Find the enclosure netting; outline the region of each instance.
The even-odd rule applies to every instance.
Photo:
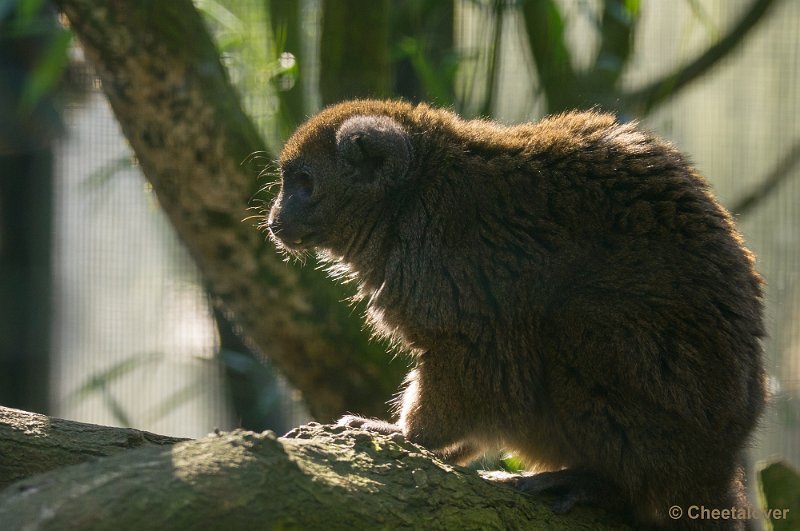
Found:
[[[227,405],[220,369],[215,358],[217,336],[199,274],[158,207],[100,90],[96,87],[65,111],[69,131],[59,148],[56,196],[56,315],[51,380],[54,414],[104,424],[125,424],[167,434],[198,436],[216,427],[229,428],[237,424]],[[642,120],[644,126],[668,138],[689,156],[712,185],[721,202],[730,207],[759,186],[800,143],[800,2],[781,2],[735,53],[664,106]],[[794,167],[774,192],[737,220],[749,246],[758,255],[758,268],[766,279],[768,328],[766,348],[773,398],[755,446],[756,458],[781,455],[800,465],[800,226],[800,169]],[[717,0],[706,2],[645,2],[632,63],[623,80],[626,87],[639,86],[674,68],[714,42],[751,2]],[[268,26],[262,2],[240,0],[221,3],[243,22],[249,49],[229,49],[224,57],[249,113],[257,122],[274,153],[281,141],[270,125],[277,107],[254,61],[269,61],[270,36],[257,28]],[[512,6],[505,13],[495,118],[508,122],[539,119],[544,111],[543,96],[538,87],[518,10]],[[480,71],[482,54],[474,51],[485,49],[492,15],[482,2],[464,1],[455,4],[455,32],[465,71]],[[592,29],[599,11],[597,1],[560,1],[567,24],[567,39],[577,64],[587,61],[598,43]],[[320,1],[302,1],[307,46],[300,74],[314,80],[317,73]],[[319,95],[311,90],[307,98],[312,108],[319,105]],[[467,103],[476,97],[463,84],[461,96]],[[257,49],[265,50],[262,58],[247,55]],[[294,407],[288,398],[281,407]]]

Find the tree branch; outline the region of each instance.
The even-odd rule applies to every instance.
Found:
[[[795,144],[786,154],[767,176],[761,182],[755,189],[734,203],[730,210],[738,217],[747,216],[763,200],[773,192],[785,181],[791,176],[793,171],[800,161],[800,139]]]
[[[163,447],[150,446],[55,470],[14,483],[0,492],[0,521],[5,529],[136,530],[189,529],[526,529],[535,528],[589,530],[629,529],[609,514],[580,507],[567,515],[555,515],[544,502],[482,479],[475,471],[449,465],[398,435],[384,435],[330,426],[308,425],[279,438],[270,432],[258,434],[239,430]],[[85,424],[76,430],[73,423],[58,421],[41,437],[3,449],[3,454],[17,461],[17,447],[42,444],[49,438],[74,436],[81,441]],[[0,418],[0,442],[13,429]],[[39,423],[45,425],[51,420],[37,415]],[[11,417],[28,413],[7,410]],[[95,432],[114,429],[95,427]],[[115,430],[126,436],[130,430]]]
[[[171,445],[187,439],[163,436],[128,428],[114,428],[82,423],[55,418],[0,406],[0,455],[5,456],[0,461],[0,490],[14,482],[40,473],[141,447],[161,447]]]
[[[776,0],[754,0],[751,6],[725,36],[693,60],[644,87],[622,96],[622,100],[627,102],[627,107],[640,116],[644,116],[688,86],[693,81],[700,77],[736,48],[764,16]]]

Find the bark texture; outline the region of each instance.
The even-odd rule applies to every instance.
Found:
[[[128,428],[114,428],[63,420],[0,406],[0,490],[18,480],[62,467],[140,447],[160,447],[172,445],[185,439],[164,436]]]
[[[252,222],[242,223],[260,185],[256,180],[257,169],[242,163],[253,153],[265,149],[258,133],[243,111],[201,19],[190,0],[164,2],[128,0],[57,0],[101,79],[105,93],[142,168],[178,234],[196,260],[212,290],[230,312],[257,349],[268,357],[304,396],[311,412],[318,420],[330,420],[349,410],[372,415],[386,415],[385,403],[401,380],[402,362],[391,365],[382,345],[368,342],[357,313],[340,302],[346,294],[312,267],[300,269],[284,262]]]
[[[312,423],[278,438],[272,433],[236,431],[166,446],[149,446],[55,470],[14,483],[0,493],[0,521],[5,529],[72,530],[137,529],[141,530],[184,529],[461,529],[468,530],[543,529],[586,530],[627,529],[610,515],[581,508],[567,515],[555,515],[539,500],[525,496],[509,488],[489,483],[472,470],[448,465],[398,435],[389,436]],[[29,423],[53,426],[42,436],[30,435],[29,445],[54,447],[47,439],[75,433],[77,443],[88,448],[111,431],[119,432],[123,440],[130,431],[96,427],[92,434],[85,425],[5,409],[0,424],[0,441],[7,441],[7,433]],[[15,455],[7,452],[27,443],[23,441],[2,447],[3,455]],[[7,472],[3,465],[0,477]]]

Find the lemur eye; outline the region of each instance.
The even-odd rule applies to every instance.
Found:
[[[313,178],[307,171],[300,171],[290,175],[289,179],[286,180],[285,185],[290,193],[300,198],[305,199],[311,197],[313,190]]]

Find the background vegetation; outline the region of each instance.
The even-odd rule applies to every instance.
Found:
[[[525,121],[570,108],[599,107],[658,130],[691,154],[743,227],[769,284],[771,340],[767,344],[776,397],[761,446],[762,454],[778,452],[799,460],[798,387],[800,330],[796,324],[800,251],[797,163],[800,158],[800,135],[794,117],[798,110],[797,4],[780,0],[649,2],[633,0],[402,0],[223,0],[120,2],[58,0],[63,30],[50,3],[33,0],[0,0],[3,64],[13,83],[0,92],[4,121],[0,146],[4,284],[0,321],[16,332],[5,336],[3,356],[9,376],[0,399],[6,404],[69,414],[71,404],[93,401],[120,424],[135,424],[143,418],[160,418],[216,385],[219,368],[235,413],[216,420],[253,428],[290,426],[295,420],[279,413],[287,404],[274,393],[281,385],[251,352],[259,352],[301,395],[311,415],[326,422],[347,411],[383,416],[404,370],[404,360],[386,357],[384,345],[369,342],[359,320],[360,311],[340,303],[350,294],[313,269],[284,264],[245,218],[244,208],[269,202],[272,161],[295,126],[324,105],[352,97],[396,97],[448,106],[467,117],[494,117],[506,122]],[[81,239],[66,240],[50,226],[53,205],[67,193],[58,179],[71,160],[83,175],[80,199],[111,206],[121,185],[126,197],[157,197],[169,223],[200,269],[198,276],[181,250],[165,262],[180,271],[181,285],[208,287],[217,305],[211,314],[193,289],[164,288],[164,299],[180,298],[212,324],[210,355],[183,349],[185,364],[174,364],[179,347],[145,344],[111,361],[108,346],[97,348],[81,377],[73,374],[78,363],[63,362],[65,330],[73,330],[76,303],[53,303],[50,293],[67,293],[59,260]],[[79,164],[86,146],[52,142],[63,130],[57,110],[67,104],[66,125],[69,132],[81,105],[89,106],[101,86],[133,151],[114,151],[95,167]],[[148,241],[127,229],[98,236],[139,255]],[[200,358],[203,371],[164,394],[168,379]],[[119,341],[130,345],[160,327],[150,322]],[[135,413],[137,398],[153,393],[146,414]],[[48,390],[43,374],[74,383]],[[41,339],[55,315],[53,349]],[[118,275],[117,284],[133,284],[130,272]],[[92,293],[92,278],[89,274],[80,294]],[[180,247],[173,235],[162,242],[169,249]],[[19,312],[20,301],[31,302],[31,309]],[[20,244],[11,235],[27,235]],[[28,258],[17,261],[13,249]]]

